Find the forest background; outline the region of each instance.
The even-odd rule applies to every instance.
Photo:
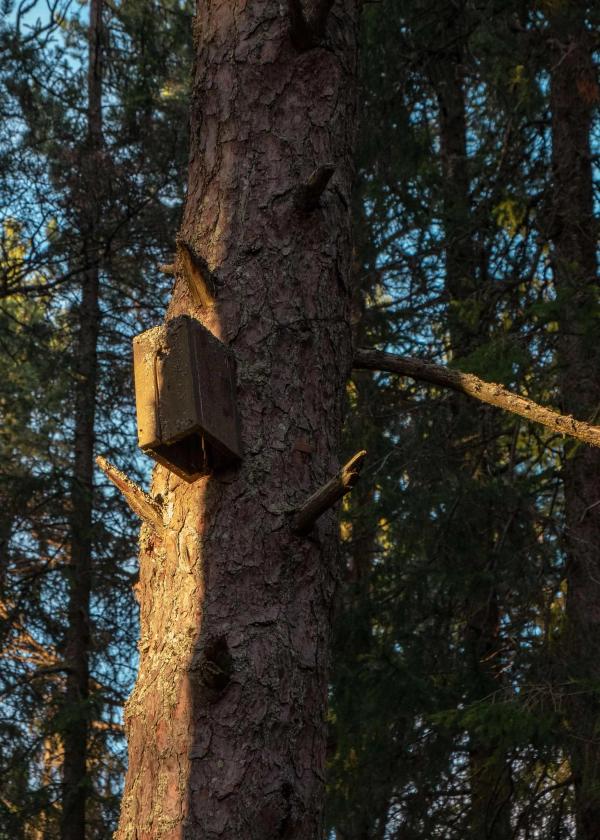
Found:
[[[126,758],[121,709],[136,676],[136,549],[138,523],[100,472],[90,472],[93,455],[102,454],[145,483],[151,466],[136,448],[131,362],[131,336],[161,321],[172,280],[160,265],[171,263],[186,181],[193,8],[182,0],[97,0],[4,1],[0,26],[0,412],[0,695],[0,839],[109,838],[115,828]],[[331,674],[327,836],[339,840],[454,838],[593,838],[600,813],[600,458],[581,443],[423,383],[356,371],[346,397],[348,455],[360,444],[370,453],[359,484],[343,506],[340,529],[343,569]],[[600,307],[597,278],[599,8],[593,2],[490,0],[384,0],[364,5],[354,206],[353,315],[356,342],[457,367],[593,423],[600,412]]]

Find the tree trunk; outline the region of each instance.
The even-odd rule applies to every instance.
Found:
[[[90,715],[89,700],[90,603],[92,559],[93,461],[95,412],[97,381],[97,348],[100,319],[99,298],[98,231],[100,216],[102,125],[101,103],[102,91],[101,44],[102,34],[102,0],[91,0],[89,30],[87,141],[83,154],[79,188],[74,198],[81,224],[83,273],[76,363],[74,449],[75,455],[71,490],[70,565],[68,571],[69,593],[65,655],[68,666],[62,732],[64,744],[61,840],[84,840],[86,833],[86,801],[88,797],[87,759]]]
[[[561,314],[559,355],[563,409],[595,421],[600,405],[600,357],[597,338],[598,297],[596,252],[597,226],[594,218],[590,139],[593,111],[600,97],[592,56],[593,40],[585,25],[585,2],[575,2],[558,6],[552,22],[554,50],[552,54],[551,93],[554,194],[551,225],[555,280]],[[600,682],[600,545],[600,452],[593,447],[579,446],[568,451],[564,466],[564,483],[566,510],[567,586],[567,626],[565,642],[566,679],[571,693],[567,701],[570,758],[575,781],[577,836],[583,840],[597,838],[600,824],[600,696],[598,686]]]
[[[232,349],[237,362],[237,396],[244,450],[241,466],[187,484],[162,466],[154,470],[153,493],[162,497],[166,528],[157,532],[143,526],[140,551],[141,655],[137,684],[126,708],[130,764],[117,836],[120,840],[167,838],[320,838],[323,803],[328,659],[332,605],[338,571],[336,514],[326,513],[308,538],[293,536],[290,511],[337,470],[345,386],[351,363],[349,300],[351,154],[354,133],[357,0],[337,0],[328,16],[321,44],[307,49],[306,30],[316,43],[316,25],[290,37],[290,19],[298,23],[298,3],[282,4],[261,0],[198,4],[188,195],[180,237],[210,269],[212,292],[196,305],[179,272],[166,321],[190,313]],[[337,168],[315,210],[302,209],[297,190],[317,167],[331,163]]]
[[[465,39],[464,22],[452,4],[448,11],[450,17],[442,31],[443,40],[452,44],[436,57],[433,73],[439,108],[441,165],[443,178],[442,200],[446,266],[445,287],[449,306],[447,315],[451,346],[454,358],[466,357],[486,340],[487,325],[471,314],[482,294],[478,280],[480,259],[478,245],[474,240],[475,225],[472,216],[467,145],[467,124],[464,82]],[[465,531],[481,535],[477,555],[468,558],[471,571],[465,611],[465,647],[471,671],[472,691],[471,702],[484,699],[499,689],[495,668],[499,649],[500,612],[494,587],[488,583],[492,571],[493,551],[491,511],[482,509],[482,503],[467,494],[465,500],[456,513]],[[480,734],[469,733],[470,824],[471,836],[483,840],[504,840],[512,836],[510,824],[510,793],[506,763],[493,742]],[[458,398],[450,404],[454,415],[448,449],[466,487],[488,472],[482,466],[481,450],[471,447],[466,455],[463,442],[467,437],[484,437],[480,415]],[[483,459],[489,462],[492,454],[485,451]]]

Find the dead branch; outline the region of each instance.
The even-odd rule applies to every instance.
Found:
[[[162,506],[136,485],[130,478],[101,456],[97,456],[96,461],[97,465],[119,490],[132,510],[141,518],[159,532],[163,527]]]
[[[294,200],[296,208],[302,212],[309,213],[318,207],[319,201],[331,178],[335,169],[334,165],[330,164],[325,164],[315,169],[306,182],[299,186],[296,192]]]
[[[357,369],[365,369],[392,373],[453,390],[545,426],[555,432],[570,436],[593,446],[600,447],[600,428],[541,406],[529,399],[513,393],[500,385],[484,381],[475,375],[417,359],[380,351],[361,348],[355,352],[353,367]]]
[[[176,242],[177,246],[175,268],[176,273],[180,273],[184,276],[194,302],[203,307],[212,306],[215,302],[218,283],[215,276],[204,259],[197,252],[182,236],[178,234]]]
[[[32,679],[59,673],[68,673],[72,674],[75,673],[74,668],[69,664],[65,662],[58,662],[57,664],[37,668],[31,675]]]
[[[306,536],[312,529],[317,519],[352,489],[359,477],[363,461],[367,453],[362,449],[352,457],[342,468],[338,474],[309,497],[296,512],[293,520],[292,531],[299,536]]]

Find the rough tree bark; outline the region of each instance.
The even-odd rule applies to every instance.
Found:
[[[561,314],[559,356],[564,409],[595,422],[600,405],[600,358],[597,337],[598,288],[596,250],[598,229],[594,217],[590,138],[593,114],[600,100],[600,94],[592,57],[593,38],[585,23],[586,3],[579,1],[552,6],[551,99],[554,194],[550,233],[553,243],[554,273]],[[567,586],[567,626],[565,644],[566,683],[571,687],[567,705],[570,757],[575,782],[577,834],[583,840],[597,839],[600,823],[600,695],[598,689],[600,682],[600,536],[600,451],[583,446],[568,451],[564,464],[564,485],[566,509]]]
[[[167,321],[190,313],[233,349],[237,364],[237,396],[245,455],[240,467],[187,484],[161,465],[154,470],[153,495],[162,497],[164,528],[142,527],[140,556],[141,652],[138,680],[126,708],[129,766],[117,838],[121,840],[171,838],[316,838],[320,837],[326,733],[327,667],[332,604],[337,579],[336,516],[328,512],[307,538],[292,534],[293,509],[337,471],[345,383],[351,366],[348,283],[350,255],[349,199],[355,111],[357,0],[337,0],[323,21],[320,3],[307,27],[309,42],[290,30],[290,21],[298,23],[298,3],[292,3],[294,14],[275,0],[198,3],[188,196],[180,238],[210,271],[210,290],[191,298],[180,253]],[[299,189],[319,167],[331,164],[336,169],[316,208],[302,205]]]
[[[75,370],[74,466],[71,485],[70,562],[67,572],[69,595],[65,644],[65,659],[68,665],[62,727],[64,749],[61,827],[61,840],[84,840],[86,833],[86,802],[88,797],[87,762],[90,712],[89,707],[89,665],[90,635],[89,624],[92,560],[93,461],[97,373],[97,348],[100,320],[99,296],[98,231],[100,216],[100,199],[102,135],[102,0],[91,0],[89,27],[87,133],[86,145],[83,151],[81,175],[73,199],[81,232],[83,269]]]

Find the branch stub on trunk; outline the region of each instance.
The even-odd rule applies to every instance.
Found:
[[[337,475],[311,495],[297,511],[293,520],[292,531],[298,536],[306,536],[312,529],[318,518],[351,490],[358,480],[364,459],[367,454],[366,450],[361,450],[354,455],[342,468]]]
[[[304,184],[298,187],[294,200],[295,205],[298,210],[305,213],[313,212],[319,205],[319,201],[329,182],[335,170],[334,164],[326,164],[316,168]]]
[[[95,458],[97,465],[122,494],[131,509],[141,518],[157,531],[161,530],[163,526],[162,505],[146,493],[140,488],[126,475],[103,457],[99,455]]]
[[[182,274],[189,289],[192,298],[195,303],[203,307],[213,306],[215,302],[218,281],[206,262],[182,236],[178,236],[174,273]]]

